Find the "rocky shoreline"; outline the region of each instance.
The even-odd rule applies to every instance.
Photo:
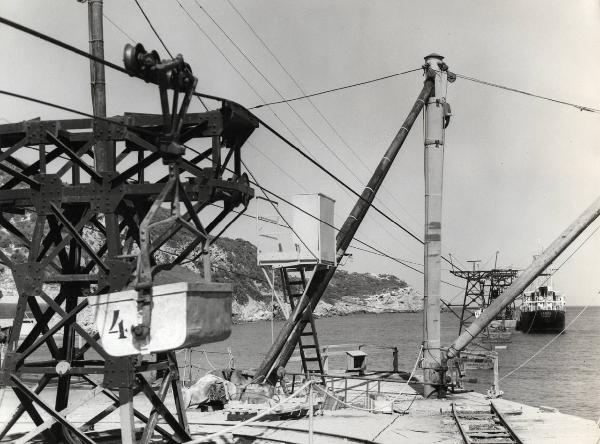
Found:
[[[423,306],[422,297],[412,287],[405,287],[378,294],[348,297],[343,297],[339,300],[332,303],[321,301],[316,308],[314,315],[318,318],[348,315],[362,313],[378,314],[385,313],[418,312],[422,310]],[[248,298],[248,301],[242,304],[234,300],[232,308],[234,323],[243,323],[270,320],[273,314],[269,303]],[[276,321],[284,319],[281,309],[275,301],[274,313]],[[290,305],[286,304],[288,311]]]

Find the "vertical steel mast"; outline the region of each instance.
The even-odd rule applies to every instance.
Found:
[[[443,57],[435,53],[425,57],[426,66],[434,73],[434,91],[427,101],[424,114],[425,126],[424,142],[425,160],[425,193],[424,298],[423,346],[424,396],[428,397],[437,391],[441,380],[440,321],[441,252],[441,225],[445,128],[449,118],[449,107],[446,102],[445,94],[447,83],[447,67],[443,61]]]

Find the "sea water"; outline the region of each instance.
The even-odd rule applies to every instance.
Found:
[[[532,360],[500,383],[505,398],[534,406],[553,406],[563,413],[571,414],[598,421],[600,411],[600,307],[590,307],[562,334]],[[398,347],[399,370],[411,371],[417,358],[422,338],[422,313],[387,313],[383,314],[358,314],[341,317],[321,318],[316,321],[320,345],[345,344],[365,344]],[[194,371],[191,377],[195,378],[214,367],[227,366],[232,356],[235,368],[255,368],[264,356],[272,340],[271,322],[256,322],[234,326],[231,337],[226,341],[201,347],[209,353],[193,352]],[[516,331],[512,335],[512,341],[505,350],[499,350],[499,373],[501,377],[519,366],[554,338],[555,334],[526,334]],[[390,370],[392,366],[392,350],[376,350],[366,347],[369,370]],[[458,330],[458,320],[452,313],[443,313],[441,317],[442,324],[442,342],[446,347],[456,338]],[[493,371],[469,371],[469,378],[477,378],[478,382],[467,387],[484,393],[492,384]],[[344,355],[330,358],[330,368],[346,368]],[[567,325],[581,311],[582,307],[567,307]],[[281,325],[280,321],[273,324],[273,333],[275,337]]]
[[[600,307],[589,307],[562,335],[548,334],[525,334],[516,330],[511,336],[512,340],[505,350],[498,350],[500,378],[520,366],[554,338],[552,343],[545,348],[534,358],[500,383],[506,399],[536,406],[544,405],[557,408],[563,413],[571,414],[597,421],[600,415]],[[410,373],[418,356],[423,334],[423,313],[387,313],[383,314],[363,314],[317,319],[316,323],[320,345],[346,344],[339,355],[330,358],[330,369],[346,369],[346,360],[343,350],[351,350],[357,344],[397,347],[399,369]],[[179,350],[177,355],[183,378],[194,381],[213,368],[226,368],[230,363],[236,368],[255,369],[260,363],[281,327],[281,322],[262,321],[233,326],[231,336],[225,341],[205,345],[192,351],[192,369],[185,368],[185,350]],[[363,348],[368,354],[367,369],[372,370],[392,370],[393,357],[391,349],[377,349],[368,346]],[[441,313],[442,342],[444,346],[450,345],[458,334],[458,319],[452,313]],[[478,382],[474,384],[466,384],[468,388],[484,393],[492,384],[493,374],[491,370],[469,371],[468,378],[477,378]],[[582,307],[567,307],[567,326],[581,311]],[[46,359],[50,357],[48,351],[43,347],[35,353],[35,359]],[[300,369],[298,361],[287,366],[292,371]],[[75,378],[74,386],[82,386]],[[26,382],[34,384],[37,377]],[[92,350],[89,357],[95,357]]]

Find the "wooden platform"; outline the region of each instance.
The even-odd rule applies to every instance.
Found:
[[[406,414],[377,414],[346,408],[325,412],[314,417],[315,443],[328,443],[345,442],[339,436],[348,438],[348,442],[391,444],[396,443],[429,444],[433,442],[450,444],[463,442],[451,414],[451,403],[466,409],[480,409],[490,402],[481,394],[471,392],[451,396],[441,400],[436,399],[426,400],[418,396],[407,397],[395,406],[408,410]],[[539,444],[557,444],[561,443],[596,444],[600,437],[600,430],[593,421],[506,400],[499,399],[494,401],[501,412],[508,412],[507,421],[524,443]],[[258,422],[235,432],[245,436],[282,439],[292,443],[307,443],[308,418]],[[187,412],[191,431],[196,436],[218,431],[237,422],[228,421],[226,412],[202,412],[192,408]],[[110,404],[109,399],[99,393],[93,401],[89,401],[67,418],[79,425]],[[0,409],[0,424],[5,424],[17,404],[16,398],[10,389],[5,392]],[[1,442],[10,442],[20,435],[34,428],[32,421],[25,414],[13,429],[13,434]],[[106,418],[95,430],[119,430],[118,410]],[[71,402],[76,403],[89,395],[89,390],[73,390]],[[150,410],[150,404],[139,396],[135,403],[136,408],[147,414]],[[404,386],[407,393],[411,391],[410,387]],[[45,390],[45,397],[52,393]],[[522,411],[521,415],[509,414]],[[168,403],[169,408],[174,411],[173,406]]]

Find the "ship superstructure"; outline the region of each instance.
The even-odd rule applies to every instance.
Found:
[[[518,324],[518,328],[525,333],[557,333],[563,331],[565,326],[566,301],[564,295],[553,287],[550,282],[550,285],[541,285],[535,284],[530,290],[523,292],[522,302],[520,308],[520,315]]]

